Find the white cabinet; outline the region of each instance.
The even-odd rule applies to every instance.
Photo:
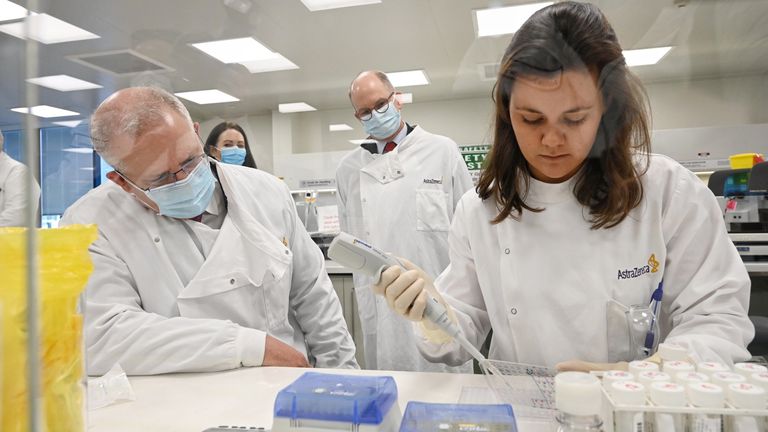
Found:
[[[361,368],[365,368],[363,350],[363,335],[358,312],[352,276],[351,274],[329,274],[337,295],[341,303],[343,311],[343,315],[350,333],[356,346],[356,359]]]

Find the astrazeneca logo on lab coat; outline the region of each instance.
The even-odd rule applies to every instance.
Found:
[[[655,254],[651,254],[648,260],[647,259],[647,264],[639,267],[635,267],[631,269],[618,270],[618,275],[617,279],[629,279],[636,278],[649,273],[656,273],[660,264],[655,257]]]

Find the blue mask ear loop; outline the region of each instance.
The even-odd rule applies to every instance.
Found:
[[[663,295],[663,279],[661,280],[656,290],[653,292],[650,305],[653,314],[650,326],[646,335],[644,346],[647,354],[650,356],[654,345],[654,340],[656,336],[654,332],[654,326],[658,315],[658,311]]]

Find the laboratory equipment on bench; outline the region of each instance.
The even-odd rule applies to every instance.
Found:
[[[458,325],[451,322],[446,309],[435,298],[430,298],[427,303],[424,316],[454,338],[470,355],[478,361],[482,371],[487,377],[490,386],[500,401],[512,404],[518,411],[518,404],[532,409],[526,413],[534,417],[551,417],[554,411],[553,379],[556,373],[554,369],[536,366],[486,359],[466,338]],[[387,268],[396,265],[405,268],[395,257],[347,233],[342,232],[332,241],[327,255],[336,262],[346,267],[373,277],[374,283],[378,283],[382,272]],[[512,385],[506,377],[520,377],[530,377],[535,385],[531,392],[527,389],[521,390],[519,385]]]
[[[746,168],[716,171],[709,177],[708,186],[715,196],[723,213],[723,219],[730,237],[734,243],[742,259],[747,265],[763,263],[768,264],[768,162],[760,162],[750,168]]]
[[[398,430],[402,416],[397,401],[398,396],[397,387],[393,378],[388,376],[353,376],[307,372],[280,391],[275,399],[272,432],[303,431],[310,432],[333,431],[378,432],[394,432]]]
[[[406,408],[400,428],[400,432],[438,431],[443,432],[517,432],[515,417],[512,407],[507,404],[494,405],[472,404],[448,404],[413,402],[409,402]]]

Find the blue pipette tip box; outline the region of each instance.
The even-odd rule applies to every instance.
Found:
[[[274,422],[273,429],[298,430],[308,427],[319,427],[337,425],[363,425],[372,426],[371,430],[380,430],[376,427],[390,422],[393,415],[399,422],[400,412],[397,402],[397,387],[393,378],[388,376],[354,376],[307,372],[278,393],[274,407]],[[395,426],[383,430],[398,430]]]
[[[456,432],[517,432],[516,421],[512,407],[508,404],[491,405],[471,404],[446,404],[415,402],[408,402],[399,432],[435,431]]]

